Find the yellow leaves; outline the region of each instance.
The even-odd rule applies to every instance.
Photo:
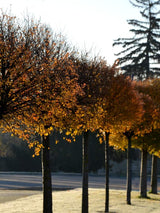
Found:
[[[40,152],[43,147],[43,145],[38,141],[32,141],[34,142],[30,142],[28,145],[29,148],[31,148],[29,149],[34,148],[34,155],[33,153],[32,157],[39,156]]]
[[[57,140],[56,139],[55,144],[58,144],[59,142],[59,140]]]
[[[53,126],[49,127],[49,130],[50,132],[53,131]]]
[[[72,141],[72,139],[71,138],[63,137],[63,140],[68,142],[69,143],[73,142]],[[56,144],[57,144],[57,143],[56,142]]]
[[[109,143],[111,147],[112,145],[115,149],[119,150],[117,149],[120,149],[124,151],[127,146],[128,142],[126,138],[123,134],[110,134],[110,138]]]
[[[70,135],[72,133],[68,131],[67,130],[65,134],[68,135]]]
[[[72,142],[72,140],[68,138],[66,138],[66,141],[70,143]]]
[[[102,144],[103,142],[103,140],[100,136],[99,141],[99,143]]]
[[[33,114],[32,117],[34,121],[38,121],[39,117],[37,116],[35,115],[37,114]]]

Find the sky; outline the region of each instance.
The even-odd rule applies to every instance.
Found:
[[[18,17],[22,17],[26,14],[33,16],[37,19],[41,18],[41,22],[50,25],[53,30],[53,32],[57,33],[61,32],[67,39],[73,45],[77,47],[80,51],[85,50],[90,51],[91,49],[93,55],[98,55],[107,60],[108,64],[112,65],[116,58],[115,53],[120,50],[112,47],[114,40],[119,38],[130,37],[129,30],[130,28],[126,21],[129,19],[136,19],[141,16],[139,16],[139,10],[133,7],[129,1],[130,0],[0,0],[0,6],[4,11],[11,9],[12,13]]]

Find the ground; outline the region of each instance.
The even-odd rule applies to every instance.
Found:
[[[42,195],[41,191],[27,191],[19,190],[21,191],[13,190],[8,191],[2,190],[4,191],[0,191],[1,196],[0,197],[0,213],[38,213],[42,213]],[[138,198],[140,192],[136,191],[132,191],[132,205],[127,205],[125,201],[126,195],[125,190],[110,190],[110,213],[130,213],[134,212],[139,213],[160,213],[160,195],[156,195],[148,194],[151,199],[146,199]],[[60,191],[53,191],[53,213],[81,213],[81,194],[82,192],[80,188],[72,190]],[[105,193],[104,189],[97,189],[89,188],[89,213],[100,213],[104,212],[104,199]]]

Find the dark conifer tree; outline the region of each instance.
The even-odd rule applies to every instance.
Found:
[[[149,77],[155,77],[160,75],[160,67],[157,66],[159,62],[160,56],[160,0],[129,0],[134,7],[138,7],[140,9],[140,13],[142,17],[142,20],[130,19],[127,23],[133,27],[129,31],[133,33],[133,38],[119,38],[113,42],[113,46],[122,46],[122,50],[116,54],[119,58],[119,62],[121,67],[124,71],[125,75],[130,76],[131,78],[135,77],[140,80],[145,79]]]

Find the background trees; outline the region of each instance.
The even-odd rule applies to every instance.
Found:
[[[122,70],[125,72],[125,75],[129,75],[131,78],[135,77],[141,80],[150,76],[159,76],[159,67],[157,66],[160,55],[159,48],[160,42],[159,38],[160,28],[160,22],[158,6],[159,6],[160,2],[159,0],[149,0],[145,1],[141,0],[133,0],[135,1],[130,1],[133,6],[140,8],[140,13],[142,17],[142,20],[132,19],[128,20],[128,24],[132,26],[130,30],[134,37],[128,38],[118,38],[113,44],[113,46],[118,46],[116,45],[122,46],[123,50],[116,54],[118,56]]]

